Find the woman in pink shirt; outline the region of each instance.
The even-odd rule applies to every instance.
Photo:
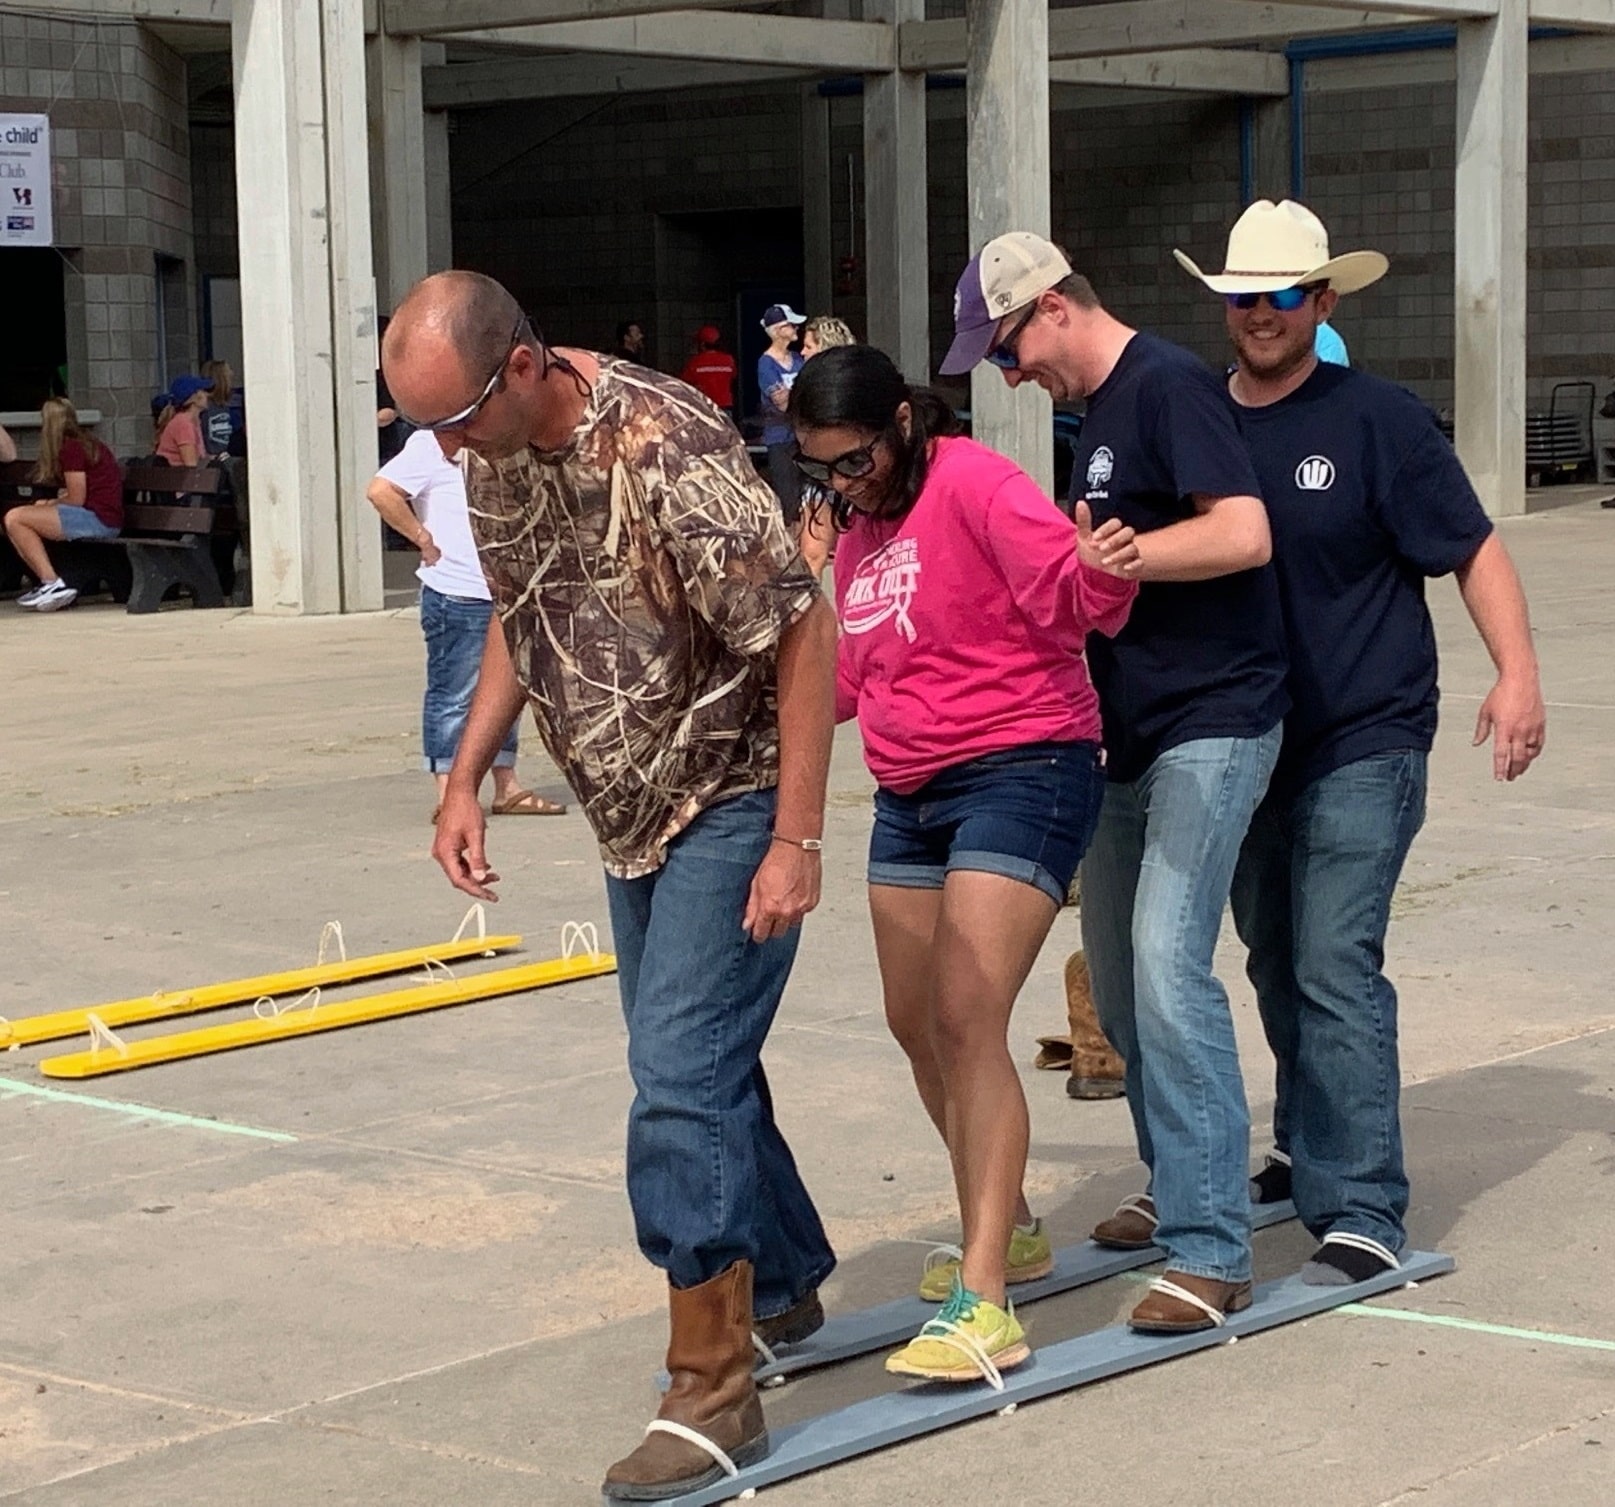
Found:
[[[154,452],[172,467],[193,468],[200,464],[204,451],[199,413],[208,405],[211,384],[206,378],[185,374],[175,380],[169,392],[169,401],[159,420],[159,435]]]
[[[1096,826],[1104,785],[1098,704],[1082,653],[1087,632],[1117,633],[1138,589],[1123,573],[1136,552],[1131,531],[1114,522],[1095,533],[1083,507],[1073,525],[1014,463],[954,431],[953,414],[933,392],[910,389],[889,358],[871,346],[826,350],[805,366],[789,399],[802,473],[834,492],[829,508],[840,531],[834,589],[840,623],[838,718],[856,717],[878,790],[867,877],[888,1025],[909,1058],[919,1095],[948,1146],[961,1206],[963,1244],[955,1259],[927,1269],[920,1291],[945,1307],[886,1367],[897,1374],[968,1382],[1023,1362],[1030,1353],[1006,1295],[1006,1282],[1035,1280],[1053,1269],[1049,1242],[1021,1194],[1029,1141],[1027,1103],[1006,1040],[1010,1013]]]

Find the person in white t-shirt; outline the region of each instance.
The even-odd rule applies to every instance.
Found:
[[[435,777],[439,810],[447,780],[464,729],[492,617],[492,604],[470,529],[464,485],[459,466],[445,458],[436,436],[424,430],[412,434],[399,453],[383,466],[366,491],[368,498],[386,523],[420,550],[420,616],[427,649],[427,680],[423,706],[423,767]],[[559,815],[566,807],[520,787],[515,772],[518,745],[517,726],[513,724],[494,762],[494,815]]]

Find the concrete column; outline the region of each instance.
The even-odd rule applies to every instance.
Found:
[[[1050,169],[1048,0],[971,0],[969,15],[966,112],[970,249],[974,253],[990,238],[1015,228],[1050,235]],[[1030,383],[1011,391],[992,367],[983,365],[972,374],[973,437],[1012,458],[1047,490],[1052,489],[1052,406],[1047,394]]]
[[[449,139],[449,111],[428,111],[425,116],[427,223],[427,271],[434,272],[453,267],[452,210]]]
[[[382,31],[364,40],[371,195],[371,223],[378,307],[385,312],[394,309],[411,286],[428,270],[427,230],[428,211],[425,130],[421,88],[422,44],[417,37],[396,37]]]
[[[381,530],[363,492],[377,462],[374,383],[375,331],[366,139],[363,33],[360,8],[344,0],[288,5],[279,0],[235,0],[232,17],[244,374],[249,420],[254,610],[272,614],[307,614],[379,609],[382,605]]]
[[[1526,375],[1528,20],[1527,0],[1500,0],[1496,17],[1458,23],[1455,218],[1455,410],[1457,450],[1486,509],[1493,517],[1519,514],[1525,511],[1525,439]]]
[[[868,341],[886,351],[911,381],[924,384],[930,377],[928,260],[926,76],[894,70],[888,74],[867,76],[864,85],[865,241]],[[895,24],[925,20],[925,0],[865,0],[864,19]]]
[[[1288,99],[1263,99],[1252,101],[1254,120],[1254,196],[1279,202],[1291,196],[1291,107]]]
[[[820,93],[816,84],[808,84],[802,89],[801,145],[804,287],[805,310],[810,316],[828,314],[833,309],[834,255],[831,221],[831,197],[829,100]]]

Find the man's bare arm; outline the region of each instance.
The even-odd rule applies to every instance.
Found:
[[[1494,778],[1509,781],[1524,773],[1545,746],[1546,713],[1524,589],[1510,557],[1494,528],[1476,553],[1455,572],[1460,593],[1498,671],[1497,681],[1480,708],[1473,741],[1477,747],[1494,734]]]

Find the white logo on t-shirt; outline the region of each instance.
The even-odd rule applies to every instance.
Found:
[[[1325,491],[1331,487],[1335,478],[1335,467],[1328,458],[1320,455],[1313,455],[1303,460],[1297,468],[1295,475],[1295,484],[1300,490]]]
[[[1087,484],[1090,489],[1104,485],[1111,479],[1114,469],[1114,455],[1108,446],[1100,446],[1093,454],[1089,462],[1086,475]]]
[[[917,590],[921,567],[918,558],[918,541],[910,536],[893,540],[861,563],[848,587],[842,606],[842,630],[849,634],[858,635],[870,632],[890,618],[894,618],[897,631],[911,644],[916,639],[916,631],[909,616],[909,610]]]

